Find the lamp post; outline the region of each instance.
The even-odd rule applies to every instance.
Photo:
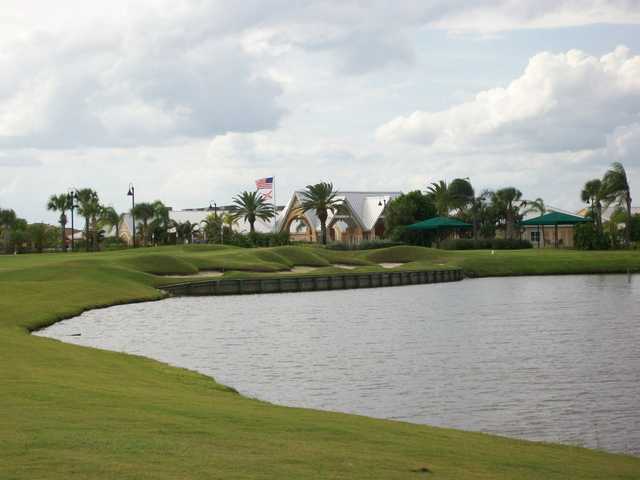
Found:
[[[217,205],[215,201],[214,200],[210,200],[209,205],[209,211],[213,210],[216,217],[217,218],[218,217],[217,210]],[[220,244],[223,244],[223,224],[221,220],[220,235]]]
[[[77,192],[75,188],[69,188],[67,196],[69,200],[71,213],[71,252],[75,251],[74,238],[75,231],[74,226],[74,211],[77,207],[76,203],[77,197]]]
[[[131,215],[132,219],[133,237],[133,248],[136,248],[136,230],[134,213],[135,203],[135,190],[134,185],[130,182],[127,196],[132,196],[132,204]]]

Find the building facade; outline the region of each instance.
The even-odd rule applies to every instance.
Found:
[[[384,191],[359,192],[355,191],[338,191],[337,195],[339,206],[336,212],[329,212],[326,224],[328,241],[351,243],[358,243],[362,241],[380,239],[384,234],[384,213],[387,203],[402,194],[400,192]],[[277,229],[281,232],[288,231],[292,241],[298,241],[317,242],[321,236],[321,224],[314,211],[302,211],[302,191],[295,191],[284,209],[278,218]]]

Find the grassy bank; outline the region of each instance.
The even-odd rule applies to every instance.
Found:
[[[638,479],[640,459],[572,447],[532,443],[479,434],[325,412],[279,407],[242,397],[202,375],[172,367],[144,358],[75,346],[28,335],[28,331],[98,306],[161,298],[157,285],[174,280],[164,275],[186,275],[205,270],[224,270],[225,275],[283,274],[295,266],[313,267],[321,271],[339,271],[336,264],[353,266],[358,269],[381,269],[380,263],[404,263],[397,268],[439,268],[459,265],[470,275],[608,272],[640,271],[640,252],[587,253],[583,252],[449,252],[407,247],[361,252],[337,252],[312,248],[286,247],[257,250],[196,246],[92,254],[0,256],[0,479],[114,478],[125,479],[243,478],[325,478],[556,479],[579,478]]]

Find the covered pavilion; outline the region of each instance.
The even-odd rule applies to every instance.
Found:
[[[538,247],[540,247],[540,239],[544,237],[544,226],[554,226],[554,247],[559,248],[558,231],[558,226],[568,226],[572,227],[578,224],[591,222],[591,219],[575,215],[560,212],[552,211],[531,219],[520,222],[520,227],[530,227],[537,226],[539,231],[541,226],[543,230],[543,235],[538,234]]]
[[[436,234],[436,241],[439,246],[443,231],[446,232],[464,230],[472,228],[472,225],[461,221],[455,218],[438,216],[409,225],[407,228],[412,231],[433,232]]]

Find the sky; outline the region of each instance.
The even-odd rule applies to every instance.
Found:
[[[240,191],[253,189],[256,178],[275,176],[277,201],[284,204],[294,190],[319,181],[331,181],[340,190],[425,190],[430,182],[468,176],[477,191],[515,185],[527,199],[543,198],[548,205],[578,211],[582,184],[602,175],[615,160],[626,166],[636,204],[640,204],[640,1],[629,0],[377,1],[180,1],[151,0],[96,2],[81,0],[3,0],[0,4],[0,208],[11,208],[30,221],[55,222],[57,215],[45,209],[49,195],[88,186],[97,190],[103,203],[124,212],[130,205],[126,192],[131,181],[136,187],[136,201],[160,200],[176,209],[226,204]]]

